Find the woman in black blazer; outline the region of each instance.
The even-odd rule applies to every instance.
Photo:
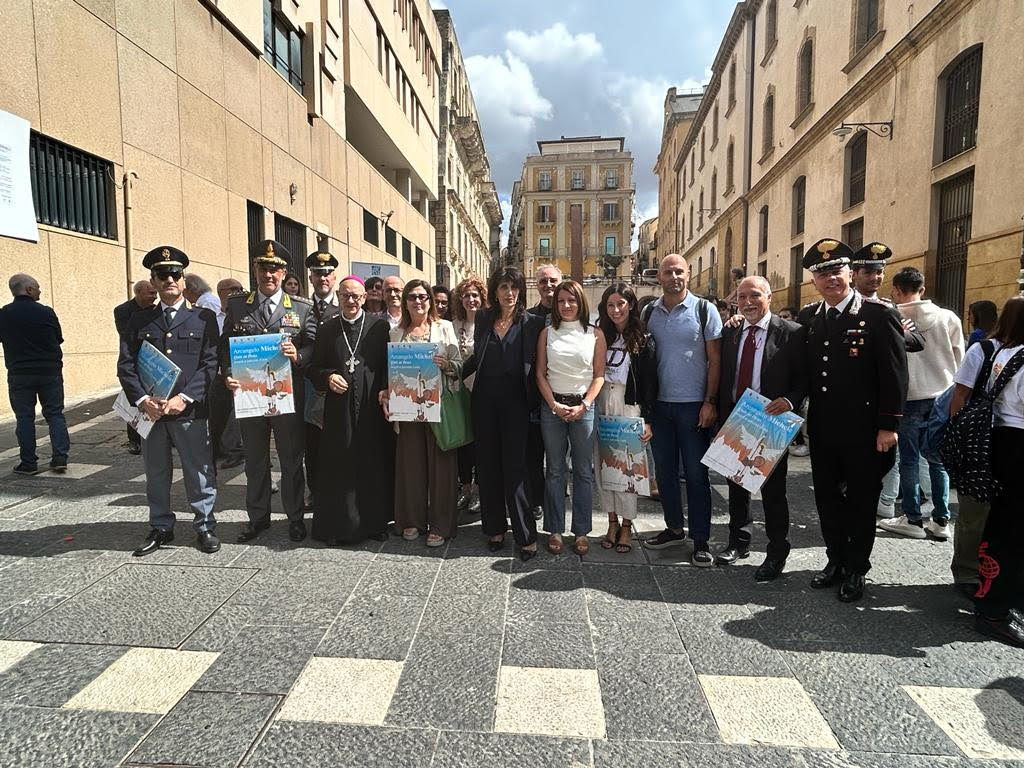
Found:
[[[503,267],[495,271],[488,281],[489,312],[478,312],[475,329],[473,355],[463,366],[463,377],[476,373],[471,401],[483,530],[490,550],[496,552],[502,549],[510,518],[514,539],[521,548],[520,559],[527,561],[536,555],[536,523],[529,506],[525,490],[525,460],[529,415],[539,402],[534,374],[537,340],[544,321],[526,312],[526,288],[524,275],[513,267]]]

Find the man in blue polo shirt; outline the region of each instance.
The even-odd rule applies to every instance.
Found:
[[[686,477],[688,518],[694,546],[692,561],[695,566],[710,567],[714,562],[708,546],[711,520],[711,492],[708,470],[700,461],[711,443],[710,429],[717,419],[716,395],[719,383],[722,323],[718,312],[704,299],[688,292],[689,266],[682,256],[670,253],[660,263],[658,277],[664,295],[655,302],[647,316],[647,328],[654,338],[657,350],[658,394],[651,421],[656,474],[666,523],[666,530],[644,542],[648,548],[659,549],[683,544],[686,538],[679,478],[679,462],[681,456]]]

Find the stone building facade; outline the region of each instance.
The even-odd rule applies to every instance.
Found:
[[[854,247],[878,239],[894,250],[888,274],[908,264],[923,269],[931,298],[963,315],[972,301],[989,298],[999,304],[1016,292],[1022,234],[1020,195],[1005,194],[1024,171],[1024,155],[1014,146],[1024,68],[1018,42],[1024,30],[1024,18],[1014,4],[991,0],[931,0],[910,5],[884,0],[838,0],[833,2],[750,0],[738,3],[721,44],[701,106],[676,159],[684,224],[680,250],[692,264],[694,290],[712,295],[723,291],[730,266],[767,276],[775,289],[775,306],[803,303],[815,293],[799,263],[805,248],[822,236],[839,236]]]
[[[304,284],[303,258],[316,249],[330,250],[341,262],[340,272],[382,272],[435,279],[437,243],[428,208],[439,196],[438,156],[442,39],[428,0],[54,0],[11,0],[0,4],[7,56],[0,73],[0,108],[30,120],[40,234],[37,244],[0,237],[0,273],[28,272],[36,277],[64,325],[65,389],[70,397],[114,386],[118,342],[110,313],[134,280],[148,277],[140,266],[142,254],[161,242],[179,246],[190,255],[193,270],[211,283],[230,275],[250,285],[248,244],[272,236],[289,246]],[[47,181],[75,185],[75,172],[92,172],[90,193],[100,198],[92,210],[69,210]],[[130,212],[125,216],[126,178],[130,185]]]
[[[664,242],[659,243],[659,217],[653,217],[641,223],[638,233],[638,247],[634,271],[637,275],[647,268],[657,268],[660,259],[663,254],[658,246]]]
[[[625,150],[625,139],[588,136],[538,142],[538,153],[528,155],[524,163],[521,179],[514,185],[509,243],[510,259],[532,276],[537,264],[554,263],[567,275],[574,273],[570,259],[570,218],[574,208],[579,212],[582,231],[582,261],[578,277],[631,274],[632,217],[635,189],[632,174],[632,154]]]
[[[676,164],[681,148],[699,108],[703,92],[679,93],[675,87],[668,89],[665,100],[662,144],[653,170],[658,179],[659,194],[658,203],[658,220],[664,246],[668,248],[668,253],[681,247],[679,228],[681,221],[681,201]]]
[[[503,215],[491,173],[477,112],[451,15],[448,10],[435,10],[434,14],[441,38],[442,57],[439,135],[438,198],[431,206],[431,218],[436,238],[436,282],[453,288],[465,277],[473,274],[487,280],[493,259],[499,256],[501,226]]]

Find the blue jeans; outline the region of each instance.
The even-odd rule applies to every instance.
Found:
[[[918,521],[922,519],[919,490],[919,466],[921,457],[920,452],[928,420],[934,404],[934,399],[907,401],[905,407],[898,434],[900,470],[900,485],[902,493],[902,512],[909,520]],[[941,463],[927,462],[929,475],[931,480],[931,497],[934,507],[932,518],[948,520],[950,516],[948,505],[949,497],[949,477]]]
[[[52,461],[66,464],[70,447],[70,439],[63,411],[64,405],[63,379],[61,375],[9,374],[8,381],[10,403],[16,417],[16,436],[19,445],[21,462],[29,467],[37,467],[38,459],[36,452],[35,408],[37,399],[41,406],[42,414],[48,425],[51,445]]]
[[[696,542],[707,542],[710,537],[711,513],[711,491],[708,470],[700,461],[710,445],[711,437],[709,430],[698,428],[699,414],[703,403],[673,403],[658,401],[655,405],[651,425],[653,436],[652,442],[656,473],[666,526],[674,531],[685,528],[679,479],[680,456],[685,470],[687,493],[687,505],[691,538]]]
[[[593,410],[587,411],[577,422],[566,422],[551,412],[550,408],[541,406],[541,431],[544,444],[546,464],[544,507],[544,529],[552,534],[562,534],[565,530],[565,499],[567,476],[566,457],[567,443],[571,456],[573,480],[572,505],[572,533],[579,537],[589,534],[592,528],[592,505],[594,485],[593,460],[596,435]]]

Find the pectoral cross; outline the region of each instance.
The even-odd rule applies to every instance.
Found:
[[[353,354],[347,361],[346,366],[350,374],[355,372],[355,368],[360,363]]]

